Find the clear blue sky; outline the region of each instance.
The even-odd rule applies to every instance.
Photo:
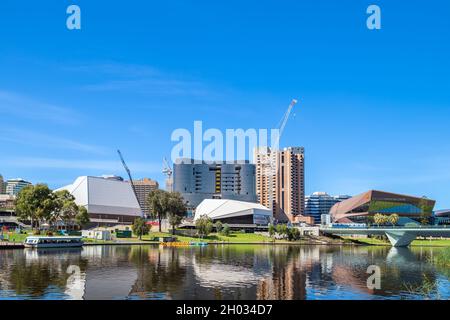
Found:
[[[437,208],[450,208],[450,2],[445,0],[397,1],[364,0],[258,1],[216,0],[130,1],[25,1],[1,0],[0,6],[0,172],[5,178],[22,177],[33,182],[44,182],[55,188],[71,182],[79,175],[125,174],[115,152],[117,147],[122,150],[136,178],[147,176],[163,182],[161,171],[163,155],[169,157],[173,144],[169,136],[175,128],[191,129],[194,120],[203,120],[205,128],[270,128],[276,126],[293,96],[302,100],[287,127],[281,145],[305,146],[306,152],[306,192],[325,191],[331,194],[357,194],[372,188],[420,196],[425,195],[438,201]],[[380,5],[382,12],[382,30],[372,32],[366,28],[366,7],[372,3]],[[66,27],[66,7],[77,3],[82,9],[82,31],[69,31]]]

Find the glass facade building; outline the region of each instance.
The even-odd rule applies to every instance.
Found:
[[[417,197],[372,190],[356,196],[344,201],[337,203],[331,208],[330,212],[333,222],[344,223],[367,223],[372,222],[374,214],[381,214],[385,215],[396,214],[399,216],[399,225],[410,223],[421,223],[425,220],[430,220],[433,213],[433,209],[436,202],[425,197]]]
[[[305,197],[305,216],[310,216],[314,218],[315,223],[320,223],[322,214],[329,214],[330,210],[333,206],[335,204],[342,201],[350,198],[350,196],[344,195],[335,196],[331,196],[324,192],[315,192],[310,195]]]

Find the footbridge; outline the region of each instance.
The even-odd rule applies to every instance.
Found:
[[[319,229],[325,234],[342,235],[386,235],[393,247],[406,247],[410,245],[412,241],[419,237],[450,237],[450,226],[441,226],[437,227],[433,226],[403,227],[371,227],[367,228],[351,227],[328,227],[324,226]]]

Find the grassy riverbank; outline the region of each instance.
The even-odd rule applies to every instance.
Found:
[[[260,234],[237,232],[233,232],[228,236],[215,233],[203,238],[201,238],[177,235],[175,237],[178,242],[197,242],[218,243],[227,243],[232,244],[234,243],[245,244],[289,244],[351,244],[351,241],[340,239],[334,239],[322,237],[313,239],[306,237],[295,241],[281,240],[276,240],[267,236]],[[141,241],[136,237],[124,239],[119,239],[115,241],[103,241],[88,239],[85,242],[89,244],[94,244],[127,243],[159,243],[158,241],[154,241],[155,238],[173,236],[169,233],[161,232],[151,232],[149,235],[143,236]]]
[[[411,246],[423,246],[446,247],[450,247],[450,239],[429,239],[425,240],[416,240],[411,243]],[[385,241],[373,238],[357,238],[345,237],[343,238],[354,242],[355,243],[369,245],[387,246],[391,246],[391,244],[387,241]]]

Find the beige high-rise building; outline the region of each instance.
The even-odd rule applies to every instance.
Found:
[[[159,188],[159,185],[157,181],[148,178],[144,178],[140,180],[134,180],[133,183],[134,186],[137,194],[138,201],[143,212],[146,217],[150,214],[150,210],[148,205],[147,202],[147,198],[150,192]]]
[[[274,219],[281,222],[297,222],[302,216],[304,212],[304,200],[305,196],[304,179],[304,148],[300,147],[291,147],[281,150],[273,151],[267,147],[260,147],[255,150],[254,159],[256,166],[256,190],[259,202],[273,211]]]

